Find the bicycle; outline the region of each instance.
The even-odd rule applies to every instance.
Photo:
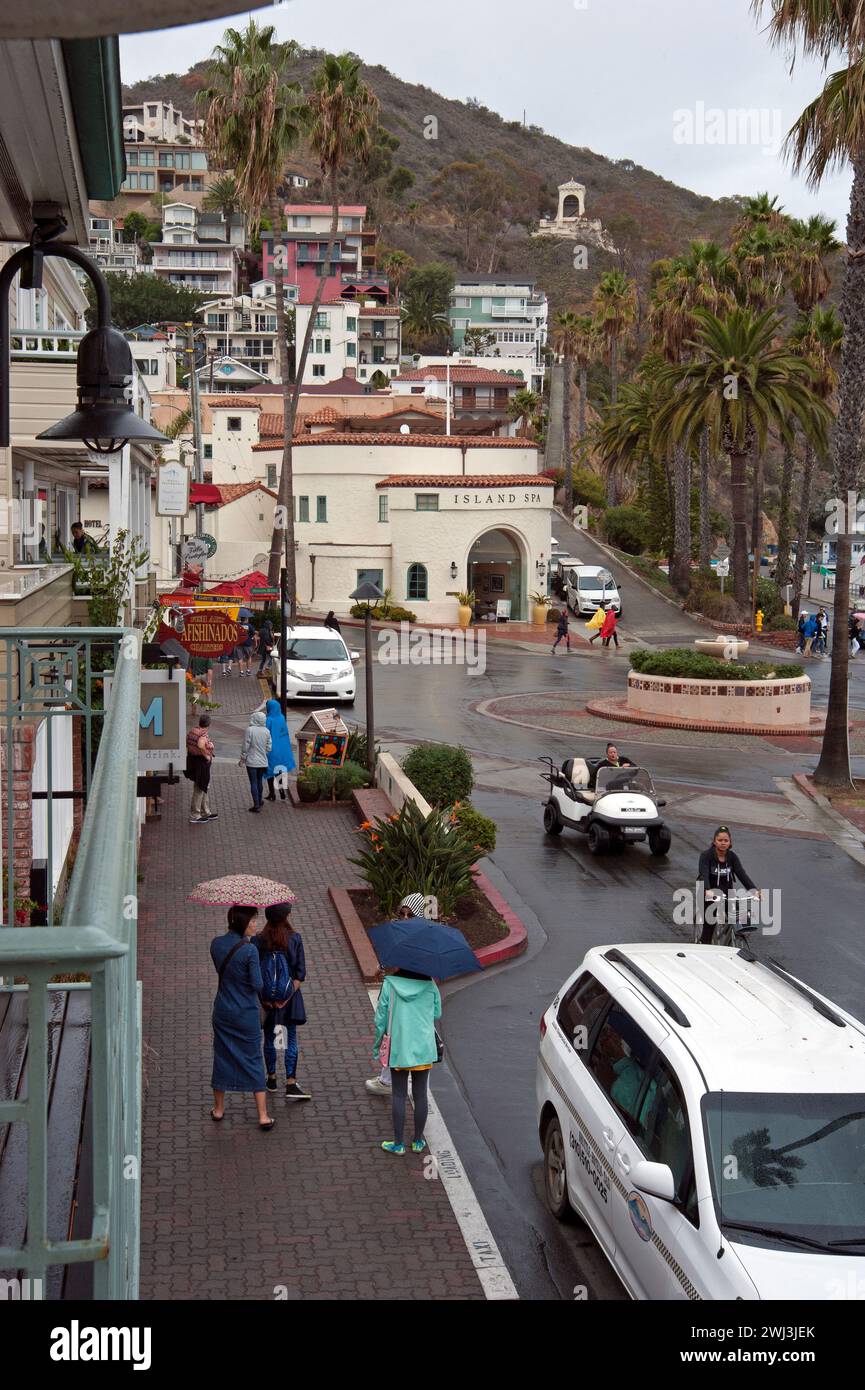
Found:
[[[716,919],[714,926],[711,944],[752,951],[753,940],[759,929],[759,907],[761,899],[759,893],[733,893],[729,895],[721,891],[708,889],[705,896],[706,908],[705,922],[710,922],[709,910]],[[694,931],[694,942],[700,944],[703,924],[695,920]],[[722,900],[724,904],[723,911],[718,908]],[[731,904],[735,908],[731,914]]]

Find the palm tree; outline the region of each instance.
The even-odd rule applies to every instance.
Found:
[[[299,138],[302,125],[299,87],[287,81],[288,68],[297,55],[295,43],[274,43],[274,26],[258,27],[251,18],[243,32],[230,27],[214,50],[207,72],[206,84],[196,99],[205,112],[205,140],[221,166],[233,171],[238,202],[249,218],[252,232],[257,231],[265,208],[269,209],[274,241],[274,270],[278,357],[283,397],[283,455],[269,569],[269,582],[277,583],[284,543],[288,596],[293,613],[296,603],[296,577],[291,439],[297,395],[291,392],[283,266],[276,249],[281,225],[278,191],[288,153]]]
[[[573,516],[573,462],[571,440],[571,396],[574,373],[574,362],[576,350],[584,335],[584,324],[582,319],[574,310],[560,311],[554,318],[553,342],[556,350],[562,354],[564,359],[563,422],[563,451],[565,482],[564,512],[570,520]]]
[[[621,343],[631,332],[637,316],[637,296],[635,282],[619,270],[612,270],[604,274],[598,282],[593,297],[595,331],[604,342],[609,353],[610,369],[610,403],[615,407],[618,391],[618,356]],[[608,501],[615,504],[616,498],[614,477],[610,476],[608,480]]]
[[[433,340],[449,339],[451,327],[448,317],[427,291],[420,289],[408,290],[402,301],[401,313],[403,332],[408,342],[413,345],[421,344]]]
[[[858,491],[861,481],[863,445],[862,382],[865,377],[865,18],[860,0],[770,0],[772,17],[769,25],[772,40],[787,49],[800,47],[805,55],[819,58],[825,69],[839,51],[846,55],[846,64],[827,77],[822,92],[804,111],[788,135],[787,149],[795,171],[806,170],[811,187],[818,187],[827,171],[848,162],[853,172],[846,240],[848,248],[841,293],[840,310],[844,328],[838,395],[838,417],[833,439],[833,488],[838,499]],[[836,583],[832,660],[826,728],[821,756],[813,777],[820,785],[846,787],[851,785],[848,733],[848,656],[847,627],[852,538],[849,534],[837,535]],[[762,15],[768,0],[752,0],[755,12]]]
[[[408,274],[415,266],[415,261],[407,252],[393,248],[385,251],[379,257],[381,268],[387,275],[394,299],[398,299],[400,287]]]
[[[659,408],[660,399],[657,374],[663,360],[655,353],[648,353],[642,361],[633,380],[623,384],[615,407],[610,407],[593,432],[593,441],[608,474],[612,472],[620,477],[637,472],[645,465],[656,469],[658,461],[657,445],[653,438],[653,424]],[[668,516],[672,516],[674,509],[671,484],[671,471],[666,460],[662,459],[662,465],[667,484]]]
[[[225,174],[214,180],[208,188],[202,203],[204,209],[210,211],[220,211],[227,220],[242,208],[242,204],[235,174]]]
[[[731,238],[735,243],[758,223],[773,227],[777,226],[784,221],[784,210],[778,203],[777,196],[770,196],[768,191],[745,198],[741,219],[732,229]]]
[[[671,390],[671,397],[658,408],[653,439],[665,450],[679,444],[692,448],[704,428],[707,432],[711,449],[726,451],[730,458],[733,523],[733,574],[735,599],[743,612],[749,607],[746,504],[747,467],[754,454],[764,448],[771,424],[787,439],[794,419],[817,448],[824,446],[832,413],[812,388],[813,368],[785,345],[776,344],[782,321],[770,311],[755,316],[749,309],[738,308],[721,318],[699,309],[693,312],[698,325],[694,340],[686,345],[694,351],[692,360],[664,366],[657,375],[661,388]]]
[[[541,407],[541,399],[538,394],[528,389],[521,389],[515,393],[513,397],[508,403],[507,412],[510,419],[518,422],[518,433],[523,436],[529,436],[531,430],[536,427],[537,418]]]
[[[835,237],[836,223],[821,214],[814,214],[806,220],[791,219],[789,226],[790,234],[789,282],[792,295],[802,315],[807,319],[817,304],[823,301],[831,285],[831,278],[825,262],[842,248]],[[793,446],[784,449],[778,522],[778,548],[774,580],[780,592],[789,583],[793,479],[795,462]],[[807,519],[810,500],[810,478],[809,459],[806,453],[806,469],[809,473],[806,504],[804,492],[800,504],[799,532],[801,536],[803,509]],[[799,580],[795,588],[794,613],[798,614],[798,603],[801,593],[801,566],[797,565]],[[802,336],[800,332],[794,346],[800,347]],[[800,545],[799,560],[805,560]]]
[[[814,388],[823,400],[830,400],[837,387],[837,364],[841,351],[844,334],[843,324],[834,307],[822,308],[816,305],[809,315],[803,315],[794,325],[789,338],[790,345],[811,365],[814,375]],[[806,439],[800,493],[796,560],[793,573],[793,614],[798,617],[804,571],[806,544],[810,522],[812,485],[815,459],[815,451]]]

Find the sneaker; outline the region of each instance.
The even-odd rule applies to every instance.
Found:
[[[275,1073],[273,1074],[267,1074],[266,1083],[266,1090],[269,1092],[277,1092],[277,1078]]]
[[[296,1082],[286,1083],[285,1096],[286,1100],[297,1101],[306,1101],[311,1100],[311,1095],[302,1091]]]
[[[416,1154],[424,1151],[427,1146],[425,1139],[416,1140],[411,1143],[411,1151]]]
[[[398,1144],[393,1141],[385,1141],[381,1143],[381,1148],[387,1152],[396,1155],[405,1155],[406,1151],[405,1144]]]
[[[208,813],[206,817],[207,820],[212,820],[218,818],[219,814],[216,810]]]
[[[203,816],[201,817],[194,817],[190,816],[189,821],[190,824],[201,824],[206,823],[208,818]]]
[[[381,1081],[380,1077],[376,1077],[365,1081],[365,1088],[369,1093],[380,1096],[389,1097],[392,1095],[392,1088]]]

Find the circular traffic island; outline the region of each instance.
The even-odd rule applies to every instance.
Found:
[[[814,735],[823,732],[824,718],[811,714],[811,682],[801,666],[763,662],[737,664],[683,647],[659,651],[637,650],[632,654],[626,698],[599,698],[587,705],[588,712],[630,724],[760,736]]]

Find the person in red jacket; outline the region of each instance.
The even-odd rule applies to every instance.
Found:
[[[603,647],[609,647],[611,638],[617,649],[619,645],[616,631],[618,620],[614,611],[610,608],[607,612],[604,622],[600,630]]]

